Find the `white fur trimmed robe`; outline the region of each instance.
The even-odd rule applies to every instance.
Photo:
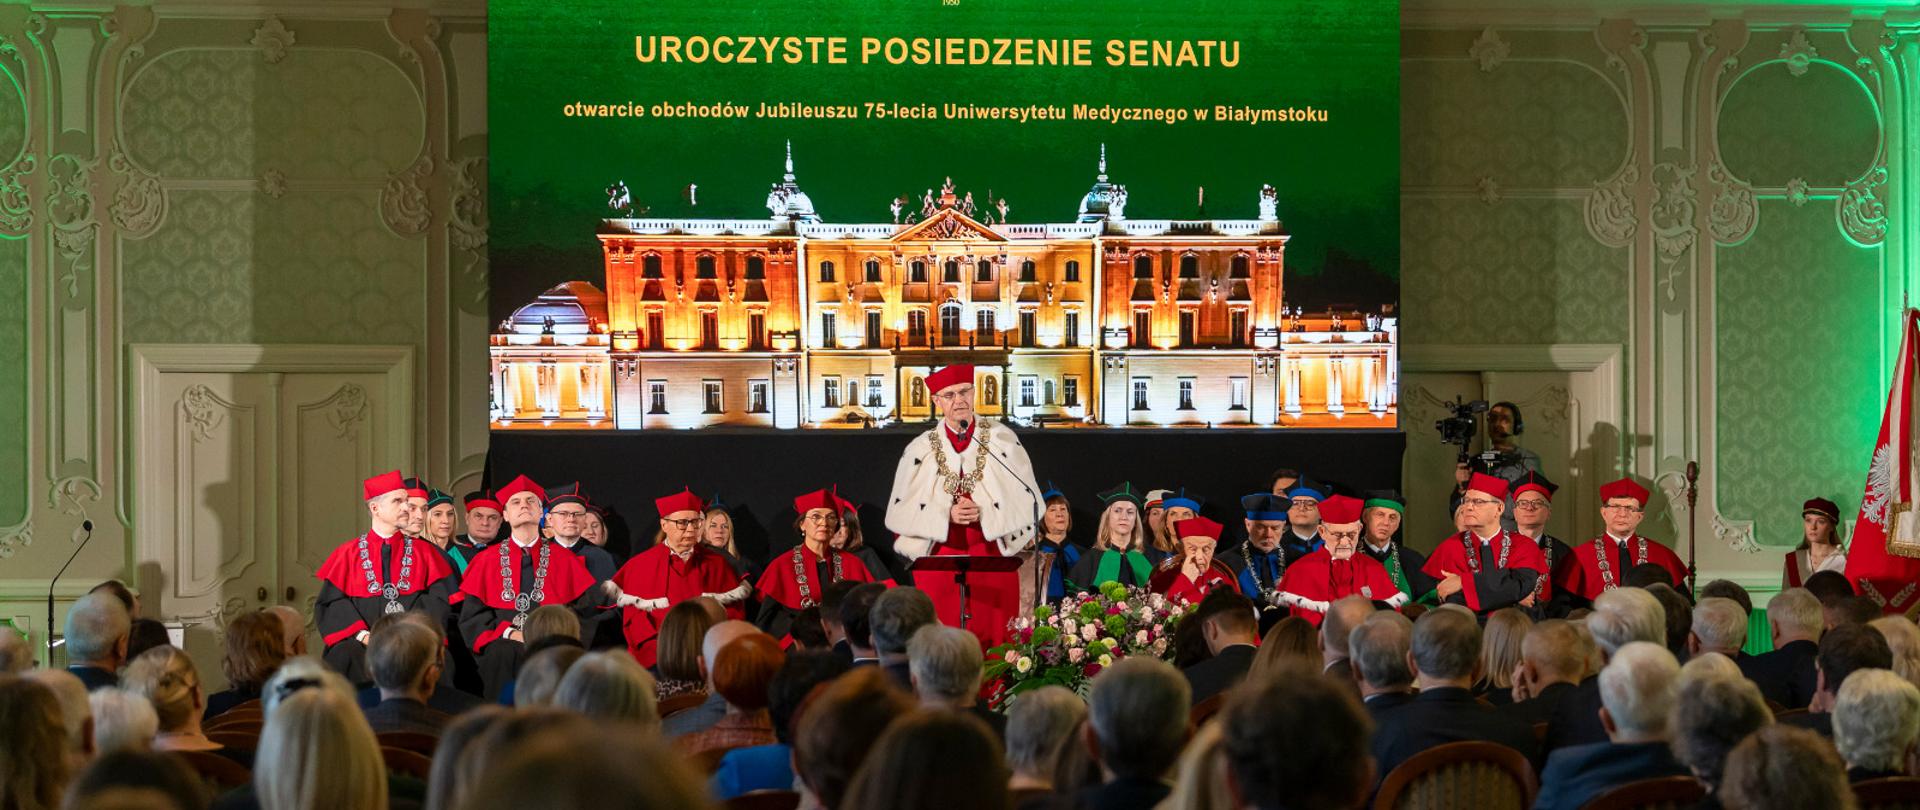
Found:
[[[936,462],[935,441],[945,453],[948,472],[964,475],[982,469],[980,480],[972,486],[971,499],[980,509],[980,528],[987,539],[995,543],[1004,556],[1015,556],[1031,544],[1040,510],[1037,498],[1039,492],[1029,458],[1014,432],[997,421],[981,418],[974,424],[972,440],[965,453],[955,453],[940,423],[915,438],[904,451],[895,476],[884,523],[898,536],[893,550],[910,561],[928,554],[936,543],[946,541],[954,496],[946,492]],[[985,452],[992,452],[997,459],[985,458]]]

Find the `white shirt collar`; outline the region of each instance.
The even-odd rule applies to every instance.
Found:
[[[1624,546],[1631,538],[1631,536],[1624,538],[1614,535],[1610,531],[1606,533],[1609,538],[1613,540],[1616,545]]]

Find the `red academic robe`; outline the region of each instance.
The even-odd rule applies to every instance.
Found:
[[[1649,562],[1657,564],[1669,572],[1677,586],[1685,586],[1687,569],[1685,563],[1671,550],[1658,542],[1636,535],[1628,541],[1624,555],[1613,538],[1603,534],[1599,538],[1573,546],[1572,560],[1556,571],[1556,587],[1590,602],[1606,589],[1620,586],[1628,570],[1637,565]],[[1600,569],[1599,549],[1605,547],[1611,580],[1610,584]],[[1642,542],[1646,545],[1644,553],[1639,549]]]
[[[314,573],[324,583],[315,604],[316,624],[323,637],[325,661],[352,681],[359,684],[371,678],[364,662],[364,646],[354,639],[386,613],[387,600],[382,592],[388,583],[396,588],[396,602],[404,610],[417,610],[431,615],[436,622],[444,622],[452,606],[460,603],[459,576],[446,556],[427,539],[413,539],[413,563],[403,577],[406,540],[398,534],[391,538],[382,538],[370,531],[364,537],[368,544],[368,557],[376,580],[371,588],[360,560],[359,537],[338,546]]]
[[[482,550],[470,563],[460,589],[465,598],[462,608],[461,627],[475,653],[483,651],[512,627],[511,621],[518,611],[512,598],[502,599],[503,590],[517,595],[530,591],[541,544],[525,549],[508,539]],[[569,605],[580,611],[590,608],[596,581],[579,557],[552,540],[541,540],[552,546],[541,601],[529,603],[528,614],[536,607],[550,604]],[[513,577],[502,586],[500,554],[507,554]]]
[[[1171,565],[1164,565],[1153,573],[1148,582],[1151,592],[1165,595],[1169,600],[1197,605],[1211,592],[1218,587],[1237,588],[1236,574],[1224,563],[1217,559],[1213,561],[1197,582],[1186,574],[1183,557],[1168,558]]]
[[[1348,560],[1334,560],[1325,546],[1298,560],[1285,571],[1278,591],[1318,602],[1331,602],[1356,594],[1372,600],[1387,601],[1401,593],[1384,565],[1367,555],[1356,552]],[[1324,613],[1296,605],[1292,610],[1294,615],[1305,619],[1317,627],[1323,621]]]
[[[791,622],[805,608],[819,605],[829,584],[834,581],[833,567],[837,559],[840,581],[873,582],[878,580],[855,554],[839,550],[827,549],[825,558],[816,554],[803,543],[791,550],[774,555],[767,563],[756,586],[761,605],[757,623],[761,628],[782,641],[783,646],[789,642]],[[800,579],[803,575],[806,580],[806,592],[803,596]],[[796,553],[799,563],[796,570]]]
[[[1018,573],[995,575],[976,573],[967,575],[970,588],[967,608],[970,614],[967,628],[987,646],[997,645],[1008,637],[1008,623],[1019,614],[1021,600]],[[961,616],[961,591],[956,574],[916,570],[913,583],[928,595],[941,619]],[[949,522],[947,539],[932,548],[931,556],[959,555],[1002,557],[999,548],[987,539],[977,523],[964,525]],[[966,435],[957,435],[943,425],[942,432],[955,452],[963,453],[971,446],[972,425]],[[955,500],[972,500],[967,493],[958,493]]]
[[[1437,580],[1444,578],[1446,572],[1459,574],[1463,589],[1445,601],[1457,601],[1481,615],[1513,605],[1532,593],[1535,578],[1547,575],[1544,557],[1538,545],[1529,538],[1502,530],[1487,543],[1481,543],[1470,531],[1458,533],[1443,540],[1429,557],[1421,571]],[[1499,565],[1503,551],[1507,556],[1505,567]],[[1524,576],[1523,571],[1531,571],[1534,576]]]
[[[620,568],[612,578],[625,594],[645,599],[666,598],[668,607],[646,611],[631,606],[622,608],[622,628],[629,650],[642,666],[652,667],[656,662],[658,629],[670,607],[708,593],[722,593],[736,589],[743,580],[726,558],[704,543],[695,544],[691,555],[683,561],[661,542],[637,555]],[[730,619],[744,619],[744,605],[737,603],[725,607]]]

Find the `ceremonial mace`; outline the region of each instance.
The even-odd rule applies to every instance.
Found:
[[[1688,532],[1688,586],[1690,594],[1697,594],[1697,549],[1696,534],[1697,518],[1695,505],[1697,501],[1699,466],[1697,462],[1689,461],[1686,467],[1685,477],[1686,487],[1686,504],[1689,517]]]

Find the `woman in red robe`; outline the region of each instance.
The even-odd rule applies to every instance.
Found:
[[[668,610],[686,600],[710,596],[725,607],[730,619],[744,618],[744,602],[752,590],[720,549],[700,540],[705,521],[705,504],[687,489],[680,493],[656,499],[662,533],[661,541],[628,561],[611,579],[631,599],[622,603],[622,629],[630,652],[644,666],[652,667],[656,663],[658,629]]]
[[[1214,589],[1222,587],[1232,589],[1237,587],[1235,573],[1225,564],[1214,557],[1223,526],[1207,518],[1193,517],[1172,522],[1172,529],[1181,544],[1182,554],[1164,560],[1150,578],[1150,591],[1165,595],[1170,601],[1198,604]]]
[[[792,622],[803,609],[819,606],[827,586],[837,581],[874,582],[876,578],[854,553],[832,548],[831,540],[839,527],[842,502],[833,491],[824,489],[795,498],[793,507],[800,518],[795,523],[803,541],[788,552],[775,555],[768,561],[756,588],[761,603],[757,624],[768,633],[787,643]]]

